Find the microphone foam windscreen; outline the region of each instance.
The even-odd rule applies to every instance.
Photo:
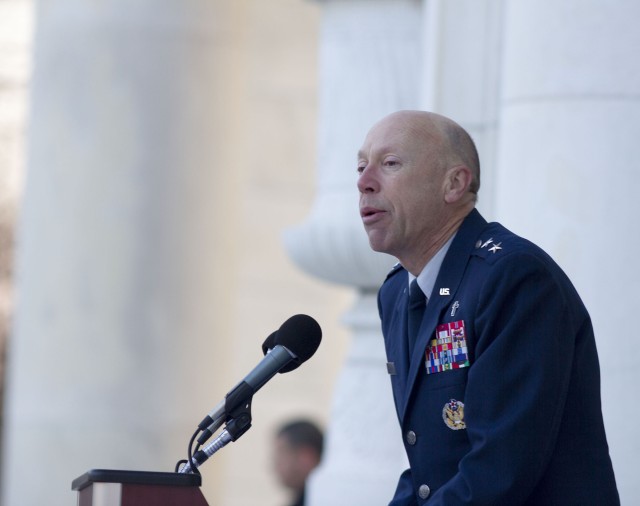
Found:
[[[280,370],[281,373],[288,372],[296,368],[302,363],[311,358],[318,348],[320,344],[322,336],[322,331],[317,321],[308,315],[300,314],[291,317],[283,323],[275,334],[272,345],[282,345],[298,357]],[[270,335],[263,345],[263,348],[271,338]]]

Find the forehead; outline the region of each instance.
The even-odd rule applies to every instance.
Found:
[[[437,130],[430,124],[418,121],[414,118],[392,116],[383,119],[371,128],[367,135],[361,148],[358,153],[358,158],[366,158],[378,154],[392,152],[399,154],[420,150],[425,151],[436,144],[439,138]]]

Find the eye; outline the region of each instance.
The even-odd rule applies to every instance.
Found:
[[[397,159],[393,158],[388,158],[384,160],[383,165],[389,167],[394,167],[398,165],[399,165],[399,161]]]
[[[362,174],[362,173],[366,167],[366,163],[363,162],[358,164],[357,169],[358,174]]]

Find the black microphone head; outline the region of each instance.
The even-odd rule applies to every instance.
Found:
[[[272,348],[276,345],[281,345],[285,347],[297,357],[291,361],[278,372],[283,373],[288,372],[297,368],[304,362],[313,356],[320,344],[322,336],[321,328],[315,319],[307,315],[299,314],[291,317],[283,323],[277,331],[269,336],[263,345],[263,351],[266,344],[273,336],[273,340],[267,348]]]

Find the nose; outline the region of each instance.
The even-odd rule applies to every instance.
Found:
[[[370,165],[367,165],[360,173],[357,183],[357,186],[360,193],[374,193],[379,191],[379,182],[376,176],[374,168]]]

